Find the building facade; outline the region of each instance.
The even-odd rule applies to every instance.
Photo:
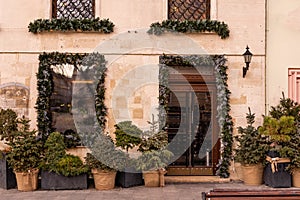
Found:
[[[277,105],[279,97],[282,97],[282,92],[284,92],[286,97],[289,97],[298,102],[299,102],[299,88],[298,84],[299,68],[299,63],[298,56],[300,37],[298,36],[299,30],[298,22],[300,19],[299,11],[300,7],[300,3],[297,1],[277,1],[269,0],[267,4],[268,9],[267,18],[267,27],[266,31],[267,41],[267,46],[266,50],[267,54],[267,65],[266,72],[267,76],[266,83],[266,109],[269,110],[270,106]]]
[[[107,61],[106,96],[106,104],[108,108],[106,130],[112,132],[116,123],[129,119],[144,130],[148,128],[147,121],[151,121],[153,115],[158,116],[159,78],[159,64],[162,64],[163,55],[225,55],[228,78],[227,84],[231,93],[229,102],[231,107],[230,114],[234,125],[232,135],[237,134],[236,127],[246,125],[245,114],[249,107],[257,116],[256,126],[261,124],[261,114],[265,114],[267,109],[265,105],[269,105],[278,100],[278,89],[287,91],[288,79],[287,75],[283,85],[276,82],[282,72],[273,73],[270,66],[279,65],[288,73],[284,64],[289,55],[286,51],[281,51],[286,58],[278,62],[274,60],[279,57],[276,53],[278,42],[277,35],[282,33],[271,34],[273,28],[282,29],[281,25],[276,24],[276,13],[280,8],[274,1],[258,0],[249,1],[233,0],[222,1],[212,0],[185,1],[177,0],[157,0],[153,1],[139,0],[88,0],[84,1],[70,0],[46,0],[42,1],[34,0],[7,1],[1,0],[0,5],[0,71],[0,80],[1,108],[13,108],[18,114],[27,116],[31,121],[32,128],[36,128],[37,114],[35,107],[38,95],[36,75],[39,69],[39,57],[43,52],[78,53],[87,53],[98,52],[103,55]],[[217,123],[217,84],[209,68],[197,68],[197,74],[181,65],[177,65],[171,69],[176,69],[169,78],[174,98],[168,100],[176,116],[176,107],[179,103],[181,108],[191,109],[197,107],[199,123],[203,127],[197,127],[196,137],[202,138],[197,142],[191,143],[174,164],[174,174],[183,175],[215,175],[218,160],[221,156],[222,143],[219,139],[221,133]],[[92,18],[109,19],[114,25],[114,31],[109,34],[99,33],[95,31],[47,31],[39,33],[29,32],[28,27],[29,23],[39,19],[67,18]],[[146,33],[152,23],[175,19],[182,20],[208,19],[226,23],[230,32],[229,37],[223,39],[216,33],[212,32],[190,33],[178,34],[166,33],[159,36]],[[68,73],[74,74],[74,69],[63,66],[64,70],[53,69],[57,74],[64,75],[63,80],[58,78],[59,87],[52,102],[59,101],[53,107],[53,124],[61,127],[69,123],[70,113],[68,106],[72,100],[68,99],[72,95],[70,83],[75,80]],[[176,127],[185,121],[187,132],[192,132],[192,122],[195,116],[191,114],[183,115],[183,110],[174,118],[180,121],[168,121]],[[253,55],[249,69],[244,78],[242,69],[245,65],[243,55],[248,44]],[[200,129],[204,132],[211,132],[211,140],[208,147],[203,150],[204,136],[197,135]],[[295,34],[293,23],[297,23],[293,20],[282,25],[292,28],[289,34]],[[268,18],[268,31],[266,35],[266,15]],[[296,68],[297,64],[291,63],[288,68]],[[180,82],[178,75],[183,75],[184,81]],[[266,49],[266,36],[268,36],[268,49]],[[204,155],[196,159],[194,154]],[[63,97],[59,95],[65,95],[64,100],[58,101]],[[266,51],[270,57],[266,59]],[[278,87],[273,87],[275,81]],[[176,167],[184,168],[178,171]],[[267,15],[266,7],[270,11]],[[172,136],[170,128],[168,134]],[[284,46],[289,49],[289,44]]]

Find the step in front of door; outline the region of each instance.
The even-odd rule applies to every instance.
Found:
[[[213,172],[213,168],[211,167],[168,167],[167,170],[167,175],[172,175],[170,176],[177,175],[189,176],[206,175],[214,175]]]
[[[165,176],[165,182],[166,184],[170,183],[228,183],[230,182],[230,178],[221,178],[218,176]]]

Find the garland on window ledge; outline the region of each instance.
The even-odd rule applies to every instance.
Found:
[[[92,32],[110,33],[112,32],[115,25],[108,19],[104,19],[100,20],[99,18],[89,19],[58,19],[54,18],[52,19],[39,19],[35,20],[28,25],[29,32],[36,33],[46,32],[53,31],[73,31]]]
[[[233,128],[233,124],[232,119],[229,113],[231,109],[229,102],[230,96],[230,92],[228,88],[227,81],[228,77],[226,72],[227,70],[226,61],[225,57],[221,55],[209,56],[201,56],[197,55],[187,56],[180,56],[164,55],[160,57],[160,72],[159,76],[160,86],[159,96],[160,112],[160,118],[165,119],[163,108],[167,113],[168,102],[170,91],[168,88],[168,78],[169,74],[168,71],[167,66],[187,66],[185,67],[209,66],[207,67],[215,66],[216,81],[217,91],[217,117],[220,128],[220,136],[222,145],[221,148],[221,158],[217,167],[217,175],[223,178],[228,178],[230,174],[229,172],[229,168],[232,156],[232,146],[233,140],[232,136]],[[160,121],[161,125],[165,122]]]
[[[229,35],[230,32],[228,28],[228,25],[223,22],[220,22],[216,20],[210,20],[207,19],[203,20],[198,20],[194,21],[188,20],[183,21],[175,20],[165,20],[160,23],[159,22],[153,23],[150,25],[150,29],[148,31],[149,34],[161,35],[163,33],[168,31],[171,32],[191,33],[210,32],[214,32],[218,34],[221,38],[221,39],[225,39],[230,36]]]
[[[35,108],[37,109],[37,125],[40,136],[44,142],[47,137],[53,130],[52,124],[52,120],[50,108],[50,99],[54,89],[54,85],[51,66],[56,65],[70,64],[71,65],[78,69],[79,66],[83,66],[87,68],[83,71],[93,80],[96,81],[95,107],[97,119],[99,124],[101,128],[105,127],[107,111],[107,108],[104,103],[105,97],[105,89],[104,85],[106,74],[106,62],[104,56],[98,53],[84,54],[77,54],[65,53],[54,52],[50,53],[46,53],[40,54],[39,59],[39,67],[37,75],[37,85],[38,95]]]

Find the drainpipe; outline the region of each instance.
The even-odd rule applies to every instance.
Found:
[[[268,53],[267,48],[268,47],[267,43],[268,37],[267,38],[268,32],[268,20],[269,2],[268,0],[265,0],[265,71],[264,69],[265,82],[264,86],[265,92],[265,115],[269,114],[268,113],[269,102],[268,97],[268,89],[267,84],[268,86],[268,80],[269,80],[267,76],[268,75],[267,70],[268,65],[267,54]]]

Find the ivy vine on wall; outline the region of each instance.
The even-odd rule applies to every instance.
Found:
[[[230,36],[229,35],[230,32],[226,23],[215,20],[211,20],[206,19],[202,20],[198,20],[194,21],[188,20],[183,21],[175,20],[165,20],[160,23],[159,22],[153,23],[150,25],[150,29],[148,31],[149,34],[161,35],[163,33],[168,31],[169,32],[193,33],[208,32],[214,32],[218,34],[221,38],[221,39],[225,39]]]
[[[232,136],[233,128],[233,124],[232,119],[229,113],[231,109],[229,102],[230,96],[230,92],[228,88],[227,81],[228,77],[226,72],[227,70],[226,61],[225,57],[221,55],[209,56],[192,55],[188,56],[182,56],[164,55],[160,57],[160,72],[159,78],[160,84],[159,89],[160,119],[166,119],[164,109],[167,113],[168,109],[168,103],[170,91],[168,88],[168,71],[167,66],[184,66],[188,67],[207,66],[215,66],[215,71],[217,94],[217,115],[218,123],[220,127],[220,132],[219,136],[221,140],[221,158],[217,166],[217,175],[224,178],[228,178],[230,174],[229,169],[230,164],[232,155],[232,146],[233,140]],[[161,125],[165,122],[160,121]]]
[[[55,18],[51,19],[39,19],[35,20],[28,25],[29,32],[36,33],[46,32],[53,31],[74,31],[93,32],[110,33],[114,31],[114,27],[115,25],[108,19],[101,19],[97,18],[91,19],[84,18],[86,19],[58,19]]]
[[[52,125],[52,118],[50,108],[50,98],[53,93],[54,89],[54,85],[51,66],[62,65],[66,64],[73,65],[77,70],[81,70],[80,66],[84,66],[84,71],[81,71],[89,78],[95,81],[96,90],[93,94],[95,93],[95,104],[96,116],[99,124],[101,128],[105,128],[106,121],[107,109],[104,103],[105,97],[105,89],[104,85],[106,74],[106,62],[104,56],[98,53],[84,54],[61,53],[57,52],[50,53],[44,53],[39,55],[39,67],[37,75],[37,85],[38,95],[35,108],[37,109],[37,125],[39,134],[44,142],[50,133],[54,131]]]

